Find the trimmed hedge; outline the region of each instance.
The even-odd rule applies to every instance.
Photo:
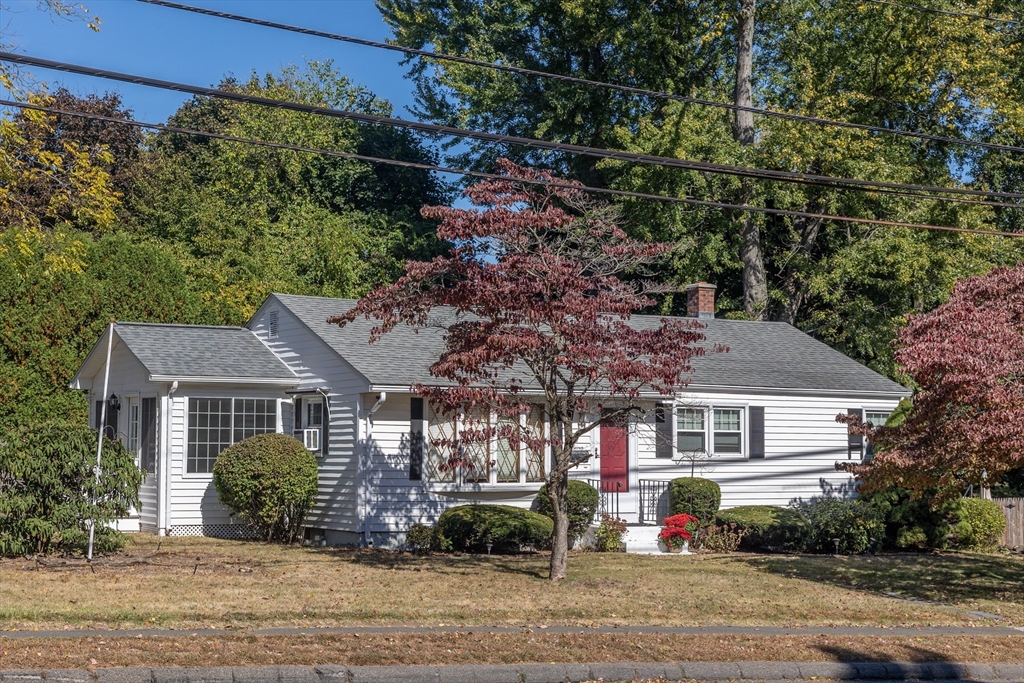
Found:
[[[697,518],[701,527],[705,527],[713,524],[721,502],[721,491],[719,485],[712,480],[701,478],[682,477],[672,480],[669,487],[669,500],[671,515],[689,514]]]
[[[735,524],[735,531],[743,532],[743,538],[740,544],[741,548],[753,550],[788,551],[802,549],[809,532],[809,524],[802,514],[791,508],[760,505],[738,506],[717,513],[717,522],[721,525]]]
[[[315,456],[293,437],[283,434],[271,433],[254,436],[234,444],[220,453],[214,466],[213,481],[222,502],[254,528],[264,540],[291,543],[297,539],[306,515],[313,504],[317,493],[318,469]]]
[[[525,544],[539,548],[548,546],[553,530],[553,521],[548,517],[525,509],[503,505],[480,504],[459,506],[448,509],[439,518],[436,529],[441,544],[456,551],[485,552],[488,541],[493,544],[492,551],[501,553],[518,552]]]
[[[569,524],[568,531],[570,549],[582,537],[594,520],[595,515],[600,503],[600,495],[597,489],[582,481],[568,481],[568,510]],[[536,512],[553,519],[553,511],[547,492],[547,483],[541,487],[537,495]]]
[[[998,546],[1000,538],[1005,530],[1006,522],[1005,517],[1000,507],[992,501],[978,498],[964,498],[959,500],[958,521],[951,527],[956,546],[961,549],[970,550],[990,550]]]

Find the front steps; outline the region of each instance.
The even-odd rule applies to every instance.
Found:
[[[670,555],[659,546],[658,535],[663,527],[652,525],[627,525],[627,530],[623,540],[626,548],[626,553],[635,554]],[[596,525],[592,525],[581,539],[579,546],[593,548],[595,544]]]

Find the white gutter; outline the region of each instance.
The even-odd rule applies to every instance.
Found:
[[[369,495],[368,474],[370,470],[373,426],[373,414],[378,411],[387,399],[387,391],[381,391],[378,395],[376,401],[366,414],[366,436],[363,449],[362,484],[363,494],[362,498],[363,510],[364,541],[368,547],[372,545],[372,540],[369,519]]]
[[[178,382],[202,384],[224,384],[229,383],[234,384],[257,385],[286,386],[298,386],[302,381],[298,378],[266,378],[232,377],[194,376],[180,376],[150,374],[148,380],[152,382]]]

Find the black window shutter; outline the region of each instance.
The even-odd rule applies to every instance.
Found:
[[[848,434],[848,459],[861,459],[862,455],[863,439],[863,435],[859,434]],[[853,416],[858,416],[862,422],[864,417],[862,408],[848,408],[847,414]]]
[[[658,403],[655,409],[656,435],[656,451],[655,453],[657,458],[672,458],[674,449],[674,429],[672,404]]]
[[[418,481],[422,479],[422,469],[424,450],[424,436],[423,431],[424,409],[423,398],[413,396],[410,407],[410,461],[409,480]]]
[[[103,405],[103,401],[95,401],[95,410],[93,424],[93,428],[98,431],[101,429],[101,420]]]
[[[764,406],[751,406],[749,409],[749,439],[750,459],[765,459],[765,443]]]

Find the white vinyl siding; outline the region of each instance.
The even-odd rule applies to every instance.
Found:
[[[359,486],[359,456],[363,445],[359,440],[359,396],[366,388],[366,383],[353,369],[277,300],[271,296],[248,326],[300,379],[303,402],[321,396],[316,393],[318,388],[330,387],[328,399],[329,409],[324,408],[322,429],[323,451],[318,459],[319,475],[317,502],[307,518],[307,525],[314,528],[346,532],[361,531],[359,512],[362,504]],[[302,426],[302,415],[296,421],[288,411],[282,417],[286,433],[293,433]],[[276,327],[276,337],[270,338],[271,313]],[[287,401],[281,405],[287,411],[292,401]]]

